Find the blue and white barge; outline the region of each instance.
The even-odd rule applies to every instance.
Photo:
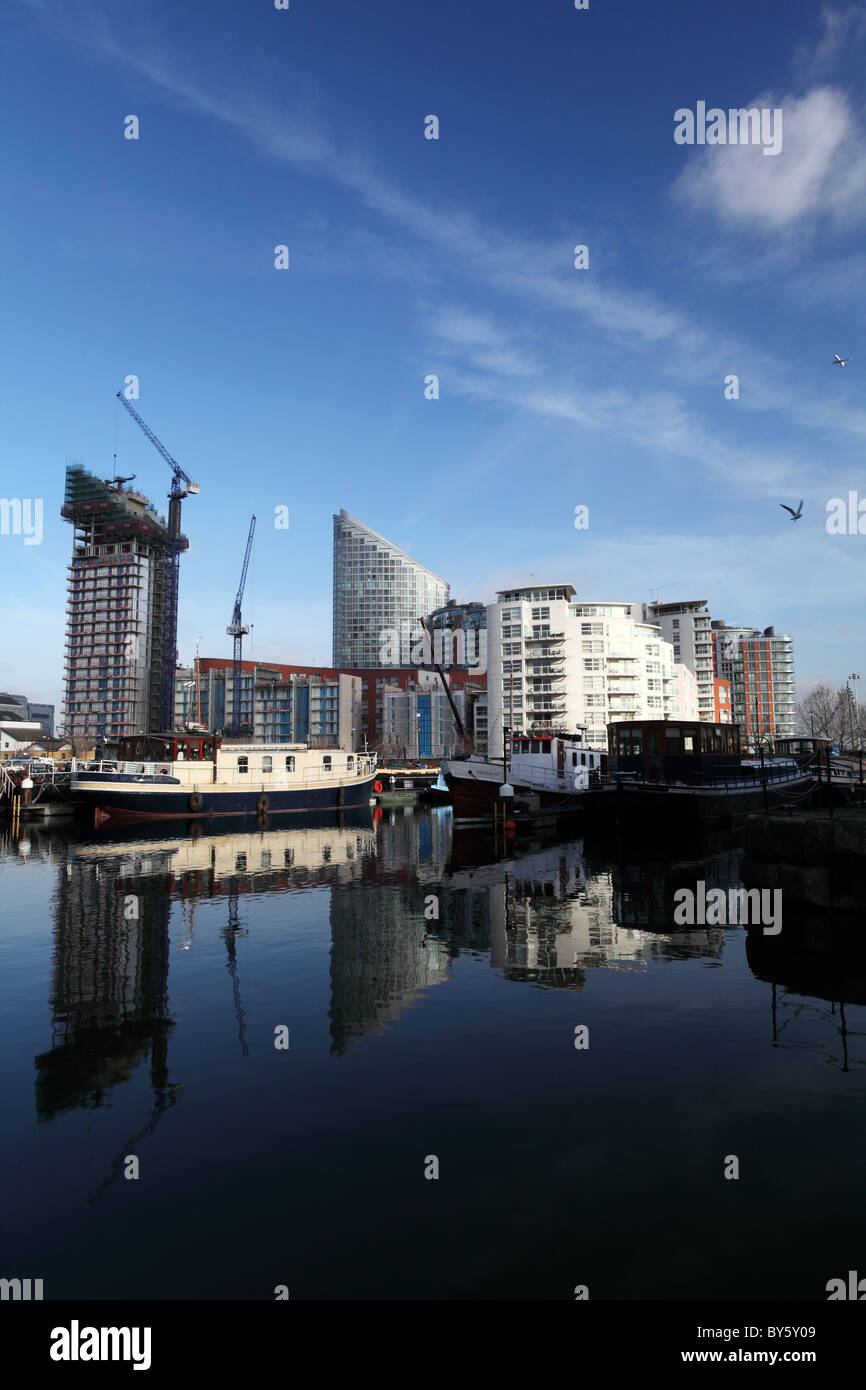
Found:
[[[217,816],[249,816],[261,818],[291,813],[368,807],[376,774],[376,754],[278,743],[226,742],[212,734],[186,732],[120,738],[117,758],[91,762],[72,762],[70,792],[74,805],[92,812],[94,822],[178,819],[204,819]]]

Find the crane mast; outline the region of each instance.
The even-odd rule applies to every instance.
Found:
[[[123,393],[118,390],[117,397],[172,470],[172,485],[169,492],[168,531],[164,564],[164,604],[160,691],[160,729],[151,732],[168,731],[174,727],[175,678],[177,654],[177,627],[179,584],[179,560],[181,548],[181,502],[189,495],[197,494],[199,489],[141,417]]]
[[[256,521],[256,516],[252,515],[248,535],[240,581],[234,605],[232,621],[225,631],[234,638],[233,660],[232,713],[231,734],[236,737],[240,732],[240,716],[242,665],[242,637],[250,631],[248,625],[243,624],[241,608]]]
[[[421,617],[419,621],[430,642],[431,660],[439,676],[443,688],[450,705],[455,724],[464,752],[470,754],[473,750],[473,743],[464,725],[456,705],[448,680],[441,664],[435,660],[434,637],[426,619]]]

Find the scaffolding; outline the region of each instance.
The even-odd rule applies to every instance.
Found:
[[[160,695],[165,627],[168,554],[166,521],[142,494],[96,477],[77,464],[68,465],[62,516],[75,527],[68,585],[66,659],[66,728],[71,733],[99,735],[106,742],[126,734],[153,732],[160,727]],[[179,550],[188,548],[187,538],[180,537]]]

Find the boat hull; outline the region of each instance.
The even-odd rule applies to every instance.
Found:
[[[178,819],[204,819],[227,816],[241,817],[272,816],[325,811],[357,809],[368,806],[373,792],[374,775],[353,782],[310,787],[285,788],[269,790],[263,787],[212,789],[202,788],[196,793],[181,785],[143,787],[112,785],[104,780],[72,784],[73,805],[98,818],[121,822]]]
[[[621,782],[587,794],[586,808],[596,828],[626,822],[668,833],[672,828],[685,830],[699,825],[705,827],[725,827],[749,814],[761,812],[765,803],[762,785],[730,787],[691,787],[663,784]],[[802,796],[814,783],[814,778],[810,774],[769,781],[767,788],[768,809],[775,809],[789,797]]]

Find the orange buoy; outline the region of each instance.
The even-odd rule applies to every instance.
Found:
[[[381,793],[383,789],[383,784],[378,780],[374,782],[374,791],[377,793]]]

